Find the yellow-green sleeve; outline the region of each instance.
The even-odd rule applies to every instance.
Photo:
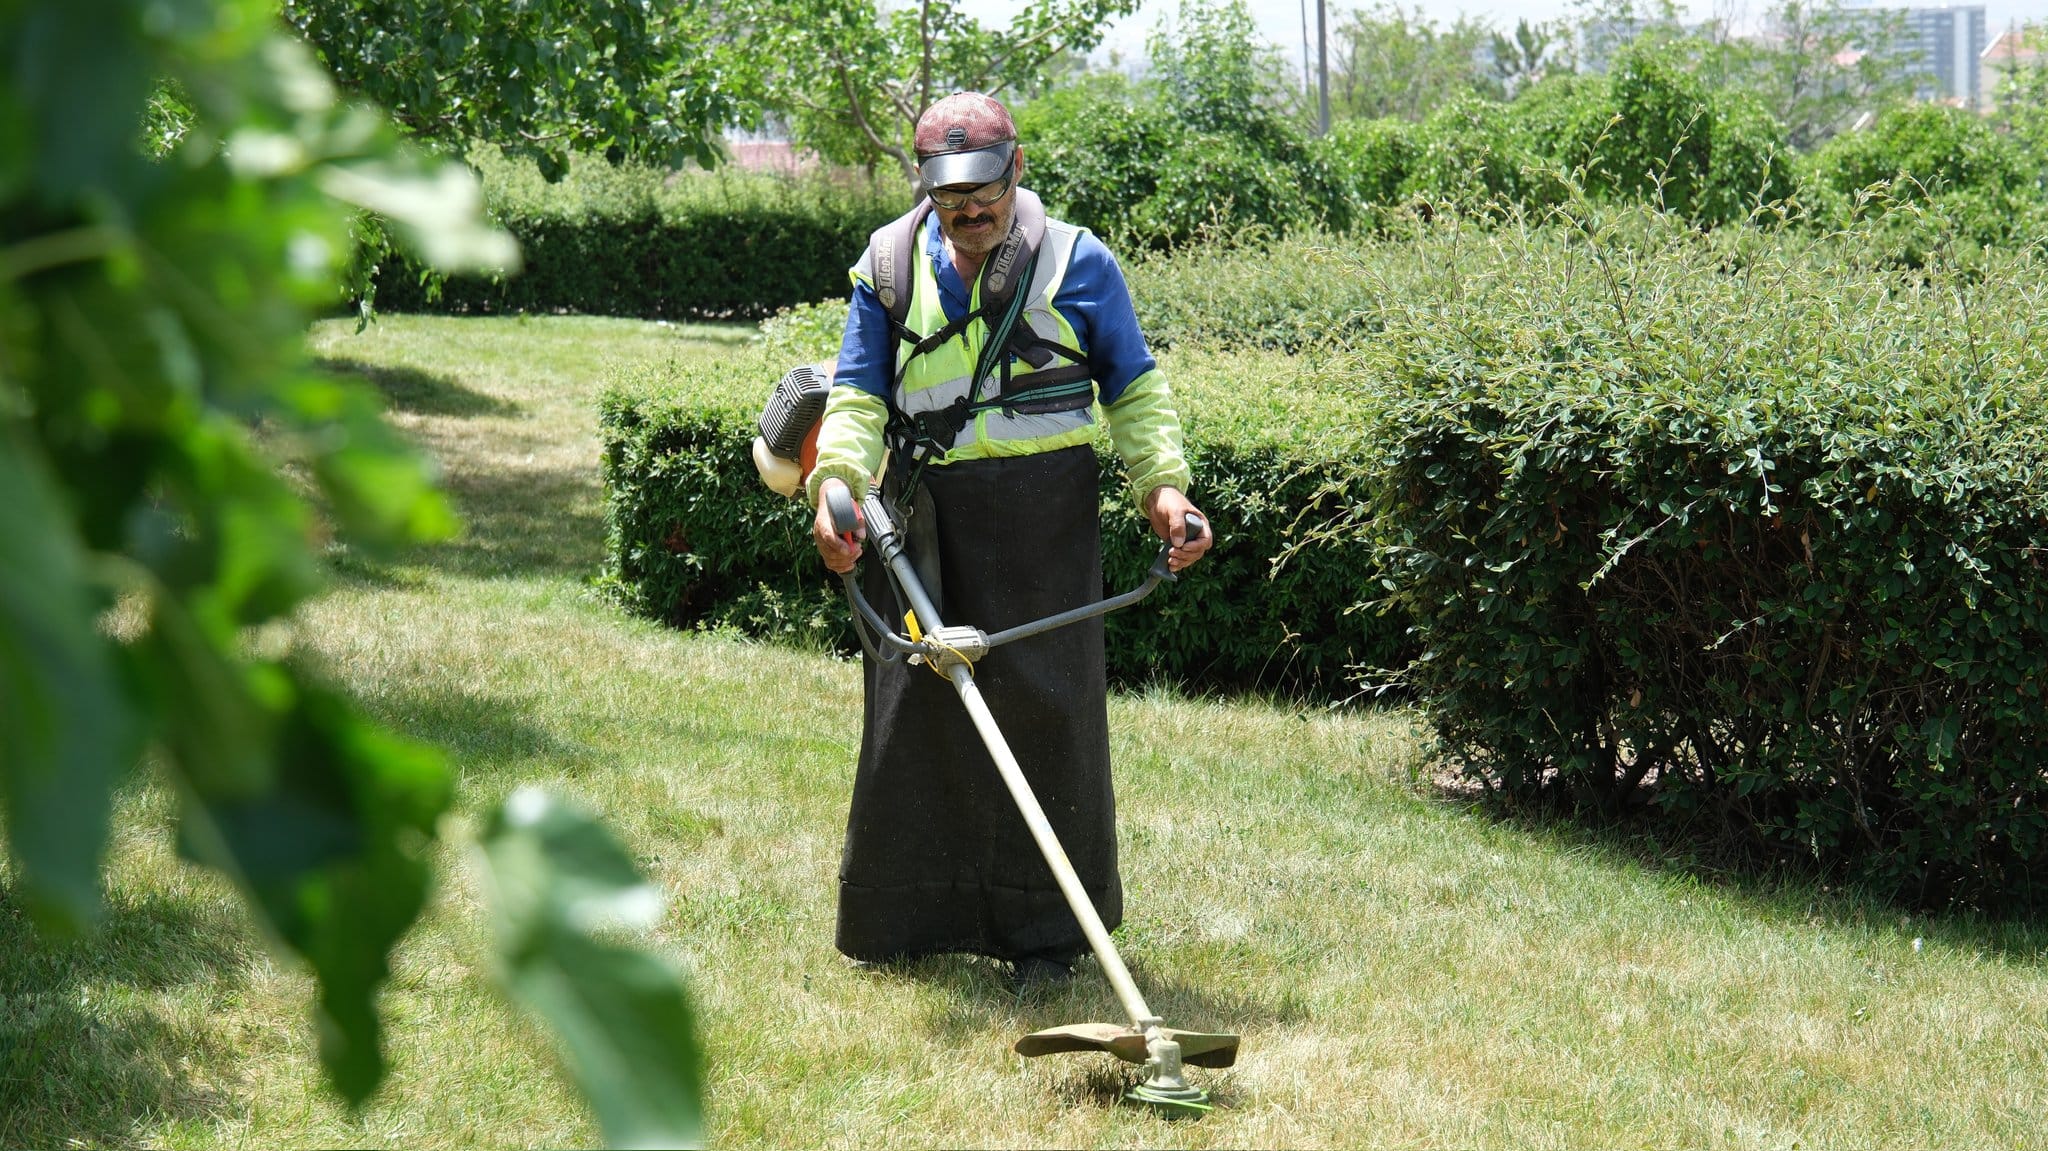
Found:
[[[887,405],[882,399],[853,386],[843,385],[831,388],[819,432],[817,462],[808,479],[806,495],[811,505],[816,506],[822,481],[835,476],[847,482],[857,502],[867,496],[871,479],[881,468],[884,452],[884,431],[887,421]]]
[[[1192,474],[1183,452],[1182,428],[1164,375],[1155,368],[1133,380],[1114,404],[1104,409],[1113,445],[1124,463],[1132,494],[1142,510],[1146,497],[1159,486],[1171,486],[1185,493],[1191,485]]]

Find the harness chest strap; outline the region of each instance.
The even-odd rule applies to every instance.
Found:
[[[912,345],[900,358],[896,380],[899,386],[912,361],[945,345],[979,319],[989,323],[991,335],[976,366],[969,396],[937,412],[923,413],[913,422],[919,434],[946,432],[936,446],[948,445],[974,414],[998,408],[1030,414],[1083,408],[1092,398],[1091,377],[1084,352],[1042,337],[1017,321],[1027,305],[1046,231],[1046,216],[1041,199],[1027,189],[1016,189],[1016,221],[1007,239],[989,256],[979,277],[980,306],[926,334],[907,326],[923,230],[932,206],[929,199],[871,236],[876,291],[899,341]],[[1017,381],[1025,386],[1014,388],[1009,359],[1014,355],[1035,369]],[[991,372],[1000,372],[997,397],[981,400],[980,389]],[[1044,370],[1056,354],[1069,361],[1069,367]]]

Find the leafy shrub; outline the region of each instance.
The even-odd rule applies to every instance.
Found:
[[[1254,227],[1276,234],[1331,218],[1348,223],[1350,207],[1319,152],[1311,148],[1300,123],[1277,109],[1271,71],[1257,53],[1249,17],[1240,3],[1182,5],[1180,33],[1153,43],[1153,78],[1136,83],[1117,76],[1096,77],[1032,101],[1016,111],[1027,160],[1027,180],[1055,214],[1123,245],[1169,248]]]
[[[1975,114],[1943,106],[1915,104],[1888,108],[1867,130],[1835,136],[1812,157],[1811,176],[1816,203],[1829,223],[1910,211],[1890,226],[1899,263],[1916,266],[1925,261],[1928,243],[1917,217],[1930,207],[1943,233],[1952,232],[1977,245],[1992,245],[2037,237],[2043,198],[2036,177],[2039,161],[2028,156],[2022,141],[1995,131]]]
[[[1568,200],[1575,184],[1604,199],[1652,203],[1710,225],[1744,220],[1758,204],[1782,201],[1795,189],[1783,127],[1752,98],[1733,90],[1709,90],[1669,48],[1643,43],[1623,51],[1607,75],[1549,77],[1509,104],[1470,95],[1442,107],[1412,132],[1402,196],[1485,216],[1516,208],[1529,215]]]
[[[489,212],[522,243],[525,268],[517,277],[430,278],[411,260],[389,260],[378,278],[378,306],[394,311],[567,312],[658,318],[759,318],[781,308],[845,292],[847,269],[863,250],[869,233],[905,209],[902,190],[885,182],[840,184],[821,176],[798,179],[720,171],[668,173],[631,165],[579,164],[561,184],[548,185],[529,164],[481,158]]]
[[[1283,359],[1191,352],[1169,363],[1197,478],[1193,495],[1215,521],[1220,540],[1203,564],[1170,589],[1108,620],[1110,673],[1127,685],[1162,677],[1203,688],[1259,688],[1324,697],[1344,692],[1352,665],[1405,659],[1402,623],[1366,613],[1347,613],[1366,557],[1363,542],[1342,542],[1285,557],[1301,540],[1303,512],[1321,507],[1323,519],[1363,496],[1345,476],[1350,453],[1336,448],[1343,416],[1302,389],[1292,366]],[[735,627],[749,634],[851,651],[854,643],[838,588],[815,557],[803,504],[775,496],[758,481],[747,451],[772,382],[791,364],[828,353],[825,345],[791,343],[783,348],[628,373],[612,381],[602,401],[608,593],[631,610],[678,626]],[[1100,445],[1106,592],[1135,587],[1156,555],[1157,543],[1138,514],[1106,438]]]
[[[1398,118],[1378,119],[1341,121],[1333,125],[1329,133],[1315,140],[1311,146],[1322,153],[1339,187],[1356,202],[1377,205],[1397,204],[1416,150],[1414,125]]]
[[[1757,98],[1738,90],[1724,89],[1713,92],[1714,128],[1712,160],[1703,182],[1697,213],[1701,219],[1716,223],[1738,223],[1786,204],[1798,189],[1797,159],[1790,149],[1787,129]]]
[[[1900,196],[1925,196],[1965,190],[2012,192],[2032,185],[2022,148],[2009,137],[1996,132],[1982,118],[1963,110],[1936,104],[1906,104],[1887,108],[1867,130],[1836,135],[1815,154],[1816,168],[1822,183],[1847,195],[1889,181]]]
[[[837,298],[785,308],[762,322],[760,326],[762,349],[771,359],[787,360],[791,364],[829,359],[837,355],[841,344],[849,310],[849,298],[843,295]]]
[[[1492,206],[1510,204],[1526,206],[1549,201],[1537,194],[1527,173],[1544,166],[1549,157],[1531,149],[1527,140],[1515,129],[1513,106],[1466,94],[1439,109],[1421,124],[1416,134],[1413,158],[1402,193],[1406,197],[1451,205],[1463,211],[1482,213]]]
[[[1445,754],[1508,803],[1655,809],[1766,851],[1806,857],[1912,900],[2038,904],[2048,887],[2048,735],[2048,576],[2039,545],[2048,529],[2048,357],[2036,254],[2007,254],[1961,277],[1936,268],[1909,277],[1843,255],[1838,243],[1741,229],[1704,235],[1646,213],[1592,222],[1582,231],[1498,229],[1481,238],[1425,235],[1413,258],[1449,270],[1384,293],[1384,328],[1350,364],[1372,451],[1356,533],[1376,544],[1388,605],[1416,621],[1425,651],[1406,674],[1426,697]]]
[[[1621,52],[1607,78],[1607,104],[1614,118],[1592,148],[1598,163],[1592,171],[1593,179],[1619,196],[1654,204],[1683,215],[1693,215],[1700,204],[1714,157],[1715,117],[1705,86],[1671,51],[1639,43]]]
[[[1203,347],[1300,353],[1327,346],[1339,346],[1370,336],[1375,309],[1371,283],[1354,272],[1366,244],[1316,231],[1300,231],[1278,240],[1237,244],[1211,244],[1179,250],[1167,256],[1141,254],[1124,267],[1141,327],[1155,348]]]

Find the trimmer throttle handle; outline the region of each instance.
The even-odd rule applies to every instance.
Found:
[[[1184,517],[1184,536],[1183,545],[1190,544],[1202,538],[1207,532],[1207,522],[1199,513],[1189,512]]]
[[[850,490],[842,484],[828,484],[824,492],[828,511],[832,519],[835,533],[848,542],[853,543],[859,520],[855,503]]]

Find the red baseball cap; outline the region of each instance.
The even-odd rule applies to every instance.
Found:
[[[1016,144],[1016,127],[1005,106],[991,97],[977,92],[958,92],[934,103],[919,117],[913,142],[918,157],[920,178],[927,189],[952,185],[983,185],[1000,179],[1011,164]]]

